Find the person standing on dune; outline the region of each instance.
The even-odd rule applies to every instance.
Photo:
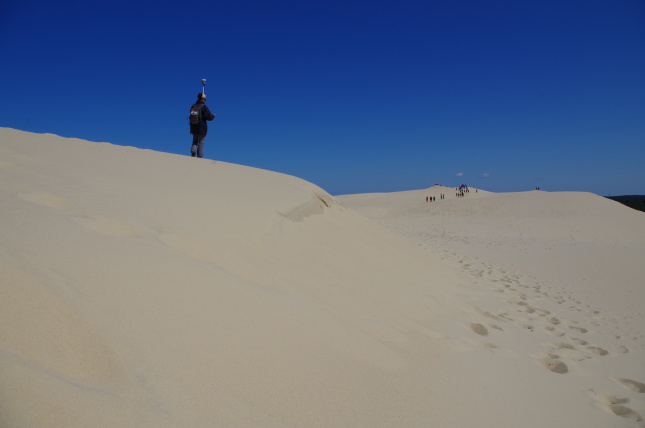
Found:
[[[215,114],[212,114],[208,107],[205,105],[206,97],[203,92],[197,94],[197,102],[191,106],[190,113],[190,132],[193,136],[193,140],[191,150],[192,157],[203,158],[203,152],[204,142],[208,129],[207,121],[211,121],[215,118]]]

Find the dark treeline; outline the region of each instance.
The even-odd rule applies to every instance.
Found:
[[[645,195],[624,195],[622,196],[608,196],[607,198],[618,202],[631,208],[645,212]]]

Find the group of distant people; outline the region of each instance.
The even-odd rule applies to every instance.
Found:
[[[462,185],[456,188],[456,197],[464,197],[466,193],[469,193],[469,187],[464,184],[462,184]],[[426,202],[431,202],[436,201],[436,196],[427,196],[426,198]],[[440,194],[440,200],[446,199],[445,198],[446,194]],[[476,191],[477,193],[477,188]]]
[[[431,202],[436,201],[436,196],[429,196],[431,197],[426,197],[426,202]],[[445,194],[440,194],[440,200],[445,199]]]
[[[464,197],[466,193],[469,193],[469,189],[467,185],[463,184],[455,189],[457,190],[456,197]]]

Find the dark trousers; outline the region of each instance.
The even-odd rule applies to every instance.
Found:
[[[198,158],[203,158],[203,151],[205,136],[207,135],[193,134],[193,141],[191,149],[191,154],[194,158],[195,154]]]

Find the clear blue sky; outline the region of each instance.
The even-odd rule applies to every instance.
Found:
[[[205,157],[286,173],[311,181],[333,194],[412,190],[439,183],[449,186],[464,184],[497,192],[535,189],[588,191],[603,195],[645,194],[645,0],[510,0],[382,1],[378,0],[172,1],[81,1],[3,0],[0,5],[0,126],[187,155],[191,144],[187,116],[205,77],[209,106],[217,116],[206,139]]]

